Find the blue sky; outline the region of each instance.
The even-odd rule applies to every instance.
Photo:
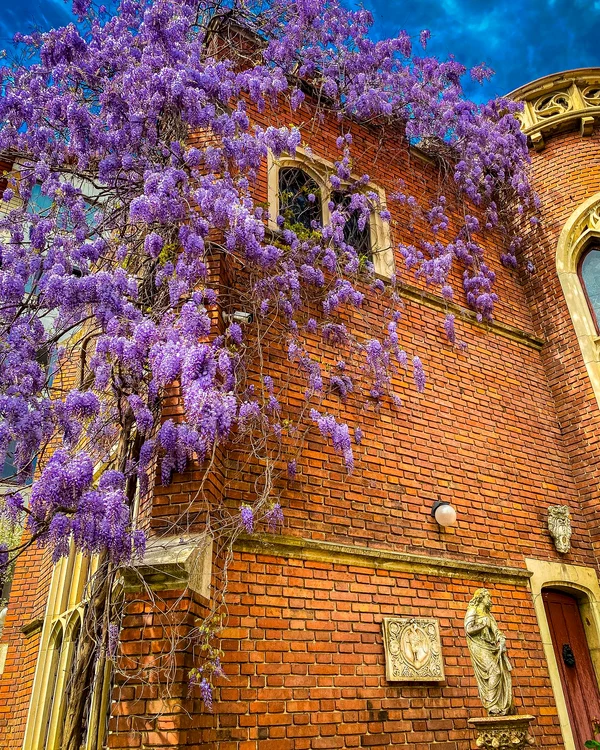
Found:
[[[579,67],[600,66],[600,0],[440,0],[364,0],[363,5],[373,12],[375,19],[374,34],[379,37],[391,35],[403,28],[416,37],[421,29],[428,28],[432,34],[428,52],[444,58],[453,53],[458,60],[469,66],[485,62],[496,71],[496,76],[485,87],[469,86],[469,94],[479,99],[505,93],[534,79],[550,73]],[[0,47],[6,46],[16,31],[28,32],[34,28],[44,29],[67,22],[71,18],[68,5],[62,0],[3,0],[0,10]]]
[[[497,74],[483,87],[470,87],[469,94],[479,99],[506,93],[532,80],[551,73],[582,67],[600,67],[600,0],[459,0],[366,0],[365,5],[375,16],[377,36],[389,35],[404,27],[412,36],[427,27],[432,35],[427,51],[443,59],[453,53],[458,60],[469,67],[485,61]]]

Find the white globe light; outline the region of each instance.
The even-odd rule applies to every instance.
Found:
[[[443,527],[450,527],[456,525],[457,521],[457,514],[455,508],[449,504],[442,504],[435,510],[435,519],[438,524]]]

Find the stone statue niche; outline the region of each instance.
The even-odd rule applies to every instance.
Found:
[[[571,547],[571,537],[572,533],[570,512],[568,506],[564,505],[548,506],[548,529],[553,539],[557,551],[564,554],[569,552]]]
[[[476,747],[484,750],[519,750],[535,743],[529,732],[529,725],[535,717],[527,715],[516,715],[512,692],[512,667],[508,657],[505,638],[491,612],[492,606],[491,595],[487,589],[482,588],[475,591],[466,611],[464,622],[465,633],[478,688],[479,697],[488,716],[479,718],[469,718],[468,722],[477,732]]]

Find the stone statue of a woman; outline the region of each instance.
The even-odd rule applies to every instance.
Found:
[[[482,588],[477,590],[469,604],[465,617],[464,623],[467,641],[478,686],[479,696],[489,715],[503,716],[515,713],[512,697],[511,665],[507,656],[505,639],[491,613],[491,596],[487,589]]]

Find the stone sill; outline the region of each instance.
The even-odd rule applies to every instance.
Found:
[[[345,565],[449,577],[460,577],[474,580],[506,582],[526,586],[533,573],[525,568],[520,568],[432,556],[359,546],[339,544],[320,540],[314,540],[297,537],[257,534],[241,536],[234,544],[237,551]]]

